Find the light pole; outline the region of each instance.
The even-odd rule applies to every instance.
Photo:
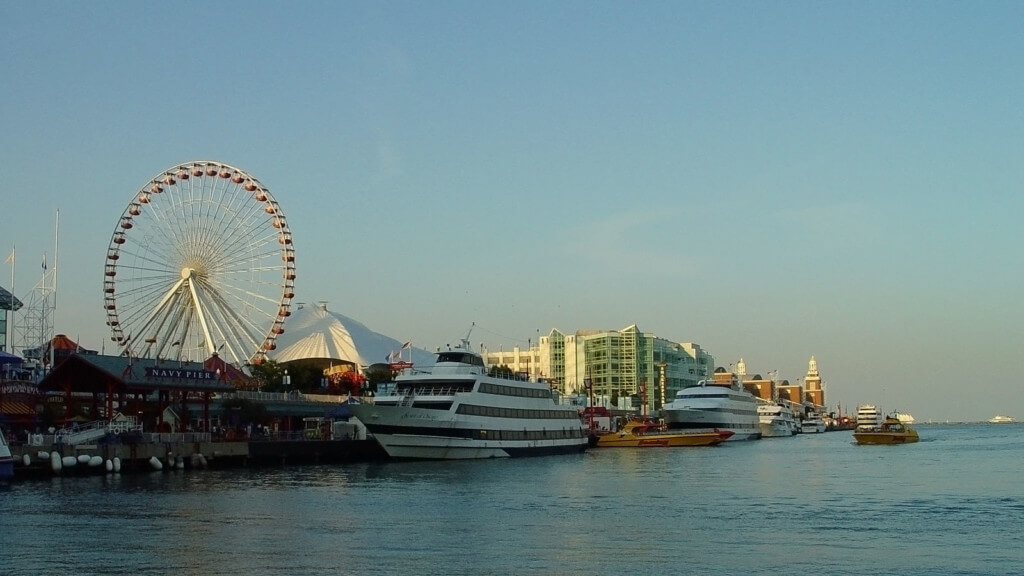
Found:
[[[659,369],[659,385],[660,403],[658,407],[659,412],[664,405],[666,397],[666,371],[667,363],[664,361],[660,361],[657,365]]]
[[[282,378],[282,386],[286,394],[288,393],[291,381],[287,368],[284,371]]]

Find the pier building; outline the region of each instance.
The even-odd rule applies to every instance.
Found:
[[[679,390],[710,376],[714,363],[713,356],[697,344],[690,342],[676,342],[642,332],[635,324],[619,330],[581,330],[568,334],[555,329],[540,337],[536,345],[524,350],[517,347],[510,351],[484,351],[485,362],[490,366],[506,366],[514,371],[549,380],[563,394],[585,394],[589,391],[596,397],[608,400],[640,395],[642,385],[646,383],[648,407],[656,411]]]
[[[24,304],[19,300],[10,292],[2,287],[0,287],[0,351],[11,351],[11,344],[8,340],[8,328],[9,314],[20,309]]]

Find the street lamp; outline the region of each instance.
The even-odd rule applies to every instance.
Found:
[[[660,410],[664,406],[666,398],[666,370],[667,362],[662,361],[657,364],[659,371],[660,404],[658,408]]]
[[[282,386],[286,394],[290,386],[291,380],[287,368],[284,371],[282,378]]]

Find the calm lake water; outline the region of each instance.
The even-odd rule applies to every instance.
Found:
[[[35,479],[0,486],[0,574],[273,574],[588,574],[858,574],[1024,574],[1024,425],[920,425],[921,443],[904,446],[854,446],[849,431],[729,444],[711,448],[592,450],[582,455],[464,462],[406,462],[215,471],[182,471],[132,475]]]

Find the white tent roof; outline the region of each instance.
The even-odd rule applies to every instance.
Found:
[[[398,340],[373,331],[363,324],[339,313],[328,310],[326,302],[296,306],[285,324],[285,332],[276,339],[277,348],[267,356],[278,363],[304,359],[329,359],[350,362],[361,366],[386,362],[389,354],[400,349],[403,343]],[[411,361],[418,366],[434,364],[434,354],[412,347],[403,351],[402,356],[405,361]]]

